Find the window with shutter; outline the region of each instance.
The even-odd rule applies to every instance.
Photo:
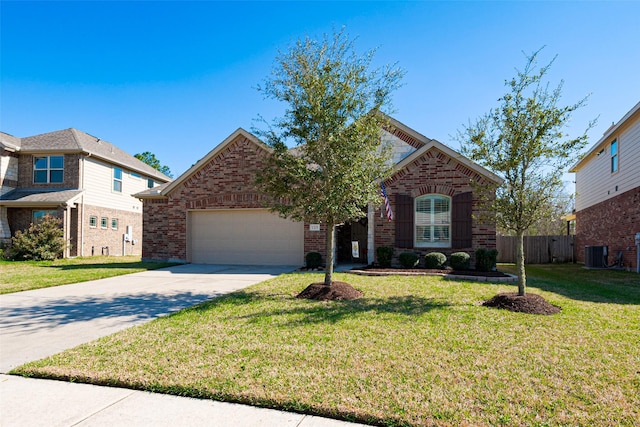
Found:
[[[418,197],[415,200],[415,247],[450,247],[451,243],[451,199],[446,196],[435,194],[431,194]]]

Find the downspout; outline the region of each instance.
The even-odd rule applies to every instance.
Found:
[[[81,221],[79,225],[80,232],[79,247],[78,256],[84,256],[84,234],[85,220],[85,216],[84,189],[84,180],[85,166],[84,161],[85,157],[81,157],[80,162],[80,166],[79,189],[83,190],[79,207],[81,211],[79,217]],[[90,153],[87,153],[87,157],[91,155]]]

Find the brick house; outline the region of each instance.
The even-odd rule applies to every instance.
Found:
[[[255,176],[271,150],[251,133],[239,128],[176,180],[168,184],[136,194],[143,200],[143,259],[205,263],[303,265],[305,253],[318,251],[325,257],[325,225],[296,222],[281,218],[265,208],[265,199],[255,186]],[[483,207],[472,181],[484,186],[490,197],[495,196],[494,187],[502,182],[500,178],[437,141],[424,136],[391,118],[391,129],[382,132],[384,140],[392,145],[395,172],[385,185],[396,218],[392,221],[387,220],[382,202],[367,207],[367,216],[359,221],[336,227],[337,262],[373,263],[375,259],[375,248],[382,245],[395,247],[395,259],[402,251],[414,251],[423,254],[437,250],[446,254],[463,250],[471,254],[479,247],[496,248],[495,222],[482,215]]]
[[[570,171],[575,173],[576,189],[575,207],[576,235],[576,257],[579,262],[585,262],[585,246],[608,246],[608,263],[612,264],[621,251],[623,266],[637,271],[637,248],[634,237],[636,233],[640,233],[640,101],[617,123],[612,125],[594,145]]]
[[[0,242],[8,244],[16,231],[25,229],[48,214],[62,219],[65,239],[68,243],[65,256],[85,256],[102,254],[119,255],[141,254],[142,220],[142,202],[130,195],[169,181],[168,177],[111,144],[81,131],[72,128],[20,139],[0,131]]]

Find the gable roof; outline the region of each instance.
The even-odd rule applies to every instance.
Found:
[[[589,151],[585,153],[579,161],[569,169],[569,172],[575,173],[580,169],[594,157],[596,156],[602,146],[606,144],[613,133],[614,133],[637,113],[640,111],[640,102],[638,102],[632,109],[628,111],[618,123],[614,124],[608,129],[607,129],[603,135],[593,146]]]
[[[2,137],[11,143],[17,139],[19,143],[16,150],[26,154],[73,153],[81,153],[91,157],[95,157],[139,173],[155,178],[160,181],[165,182],[170,181],[170,178],[112,144],[99,138],[73,128],[61,130],[19,139],[3,133]]]
[[[403,169],[429,151],[434,148],[438,150],[446,155],[490,181],[500,185],[504,180],[499,176],[480,165],[474,162],[461,154],[435,139],[431,139],[417,132],[400,122],[392,118],[388,117],[392,126],[400,130],[400,132],[417,141],[414,146],[421,144],[418,149],[402,160],[394,166],[394,173]],[[399,136],[397,133],[393,135]]]
[[[166,185],[154,188],[135,194],[134,196],[142,199],[166,197],[169,193],[179,186],[221,152],[229,145],[236,140],[239,136],[243,136],[265,151],[270,151],[271,149],[254,135],[242,128],[239,128],[228,136],[223,142],[219,144],[190,168],[176,179]]]
[[[9,134],[0,131],[0,147],[7,149],[9,151],[16,151],[20,149],[21,139]]]

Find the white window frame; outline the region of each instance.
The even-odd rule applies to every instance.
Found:
[[[98,217],[94,215],[90,215],[92,216],[89,216],[89,227],[92,228],[97,228],[98,222]]]
[[[111,221],[111,229],[113,230],[117,230],[118,228],[118,219],[116,218],[112,218]]]
[[[108,227],[108,218],[106,217],[101,217],[100,226],[101,229],[107,229]]]
[[[451,220],[452,200],[450,197],[438,194],[427,194],[414,199],[414,247],[421,248],[447,248],[451,247]],[[439,202],[442,209],[442,203],[446,203],[446,211],[437,212]],[[423,210],[428,203],[428,211]],[[424,238],[428,233],[428,238]],[[441,236],[436,239],[436,235]]]
[[[115,166],[113,168],[113,180],[112,191],[118,193],[122,193],[123,191],[123,169]]]
[[[615,173],[618,172],[619,168],[619,146],[617,138],[612,141],[610,145],[611,165],[611,173]],[[615,147],[615,152],[614,150]]]
[[[54,184],[64,183],[64,156],[33,156],[33,184]],[[62,167],[51,167],[52,159],[53,158],[57,159],[60,158],[62,162]],[[45,172],[46,176],[46,181],[40,181],[36,180],[36,176],[37,172]],[[51,177],[53,172],[61,172],[61,181],[52,181]],[[46,164],[44,167],[37,167],[38,160],[45,160]]]

